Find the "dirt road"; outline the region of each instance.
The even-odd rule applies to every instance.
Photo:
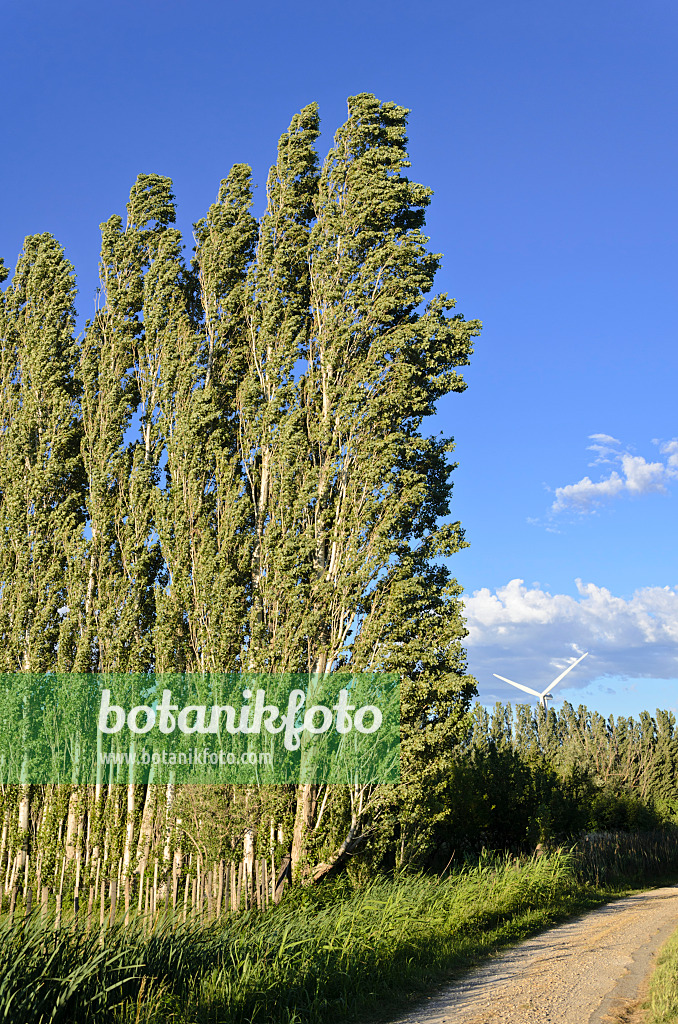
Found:
[[[678,891],[677,887],[659,889],[625,898],[551,929],[494,958],[486,965],[434,995],[393,1024],[603,1024],[610,1021],[627,1022],[640,1020],[639,1007],[657,950],[678,926]]]

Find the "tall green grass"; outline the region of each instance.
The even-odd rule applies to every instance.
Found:
[[[203,929],[166,918],[149,936],[137,925],[88,934],[63,928],[57,935],[37,919],[2,928],[0,941],[0,1021],[43,1024],[116,1022],[120,1024],[199,1024],[275,1022],[290,1024],[336,1020],[425,984],[443,970],[467,961],[498,938],[502,924],[524,929],[571,906],[578,890],[569,856],[557,853],[518,864],[509,860],[487,861],[442,880],[422,876],[394,881],[379,878],[357,891],[338,885],[290,895],[282,904],[264,913],[252,912],[228,916]]]
[[[646,1024],[678,1024],[678,931],[676,931],[664,946],[660,954],[656,968],[651,979],[649,997],[647,1004]]]
[[[290,890],[281,904],[263,913],[255,911],[227,915],[207,926],[168,917],[160,920],[149,934],[142,919],[87,934],[69,922],[55,934],[53,925],[37,916],[0,925],[0,1024],[265,1024],[318,1024],[389,1008],[505,943],[513,942],[572,913],[603,902],[613,893],[586,883],[586,858],[557,851],[522,861],[489,855],[443,879],[425,876],[375,879],[357,890],[342,880],[313,889]]]

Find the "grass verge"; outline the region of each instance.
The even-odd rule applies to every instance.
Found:
[[[63,930],[56,936],[36,920],[0,928],[0,1022],[21,1021],[25,1024],[254,1024],[318,1024],[392,1013],[413,997],[497,950],[566,918],[623,894],[621,890],[596,887],[582,880],[572,856],[559,851],[518,864],[508,858],[467,868],[444,880],[421,876],[396,880],[376,879],[358,891],[338,882],[315,890],[292,891],[280,905],[263,914],[254,912],[226,916],[219,923],[200,928],[166,919],[150,936],[134,926],[109,930],[105,935]]]
[[[650,981],[649,997],[646,1005],[647,1011],[645,1018],[646,1024],[678,1024],[678,929],[664,945],[660,953],[657,964]]]

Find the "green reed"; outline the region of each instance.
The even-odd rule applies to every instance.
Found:
[[[376,879],[355,890],[342,881],[312,889],[291,889],[277,907],[227,915],[209,924],[183,923],[178,915],[160,915],[152,924],[134,916],[126,927],[120,921],[111,928],[86,930],[67,921],[55,935],[52,923],[36,916],[0,926],[0,1022],[31,1024],[100,1024],[260,1024],[310,1024],[345,1019],[393,1005],[494,949],[606,898],[578,879],[575,856],[557,851],[519,862],[507,857],[483,856],[476,866],[464,868],[443,879],[427,876]]]

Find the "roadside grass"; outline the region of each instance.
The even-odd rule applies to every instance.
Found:
[[[167,918],[146,935],[140,922],[88,934],[63,927],[57,935],[37,919],[0,925],[0,1023],[9,1024],[228,1024],[314,1024],[388,1015],[424,991],[498,950],[568,917],[626,893],[629,889],[596,887],[581,878],[582,867],[572,854],[559,851],[517,862],[509,858],[486,858],[441,880],[425,876],[375,879],[357,890],[340,881],[311,890],[291,890],[282,903],[263,914],[255,911],[223,916],[219,922],[204,927]]]
[[[649,997],[646,1004],[647,1013],[644,1019],[647,1024],[676,1024],[678,1020],[678,929],[665,944],[658,959],[657,965],[650,981]]]

